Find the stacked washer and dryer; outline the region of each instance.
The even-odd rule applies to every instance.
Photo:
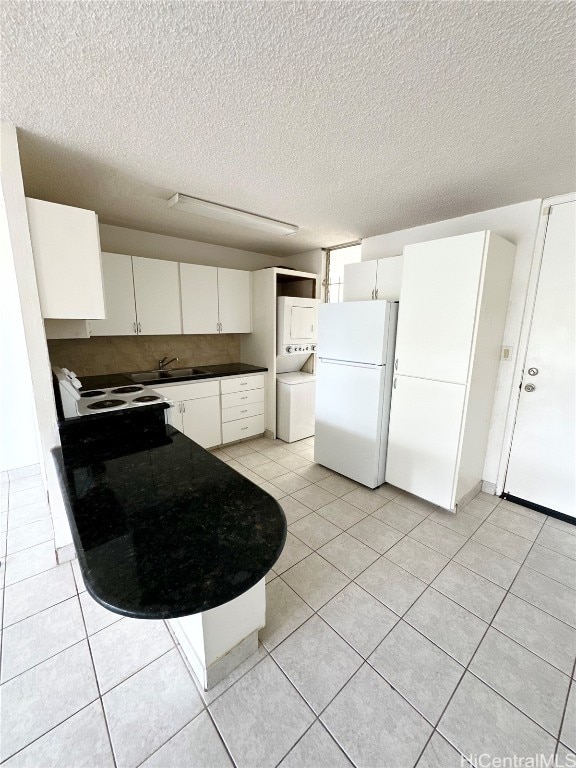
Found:
[[[277,356],[276,360],[277,380],[277,437],[286,442],[294,442],[314,435],[316,378],[314,374],[300,370],[311,355],[316,353],[319,300],[296,297],[284,296],[277,299]]]

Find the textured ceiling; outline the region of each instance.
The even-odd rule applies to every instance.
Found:
[[[576,186],[574,152],[575,4],[567,2],[248,2],[34,2],[2,0],[1,7],[2,36],[2,117],[21,127],[21,150],[27,195],[96,210],[106,223],[281,255],[334,244],[529,199],[563,193]],[[166,209],[165,201],[177,191],[299,224],[300,234],[283,238]]]

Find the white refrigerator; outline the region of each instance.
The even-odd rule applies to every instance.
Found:
[[[385,479],[386,456],[398,304],[386,301],[361,301],[320,305],[319,309],[318,356],[316,380],[315,443],[315,461],[322,465],[371,488],[381,485]]]

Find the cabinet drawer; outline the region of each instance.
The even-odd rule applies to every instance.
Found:
[[[153,387],[159,393],[171,400],[176,401],[190,400],[220,395],[220,390],[219,385],[220,381],[200,381],[185,384],[161,387],[157,385]]]
[[[262,414],[247,418],[225,423],[222,424],[222,442],[225,444],[246,438],[255,435],[261,434],[265,431],[264,422],[264,415]]]
[[[231,408],[222,408],[222,423],[229,422],[240,419],[246,419],[246,418],[262,414],[264,410],[264,405],[263,401],[258,403],[248,404],[238,406]]]
[[[242,377],[233,377],[224,379],[221,381],[222,389],[222,394],[226,394],[245,390],[260,389],[264,387],[264,376],[260,374],[261,375],[253,375]]]
[[[222,408],[225,409],[232,408],[238,406],[260,402],[264,400],[264,389],[252,389],[222,395]]]

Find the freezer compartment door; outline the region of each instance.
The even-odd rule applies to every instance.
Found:
[[[343,363],[338,361],[319,360],[317,368],[316,391],[315,446],[314,461],[373,489],[384,482],[384,472],[390,383],[386,377],[386,369],[381,366],[369,366]]]
[[[386,481],[391,484],[447,509],[453,509],[455,501],[455,489],[466,386],[399,375],[395,377],[391,404],[386,473]]]
[[[383,301],[361,302],[348,302],[320,305],[319,313],[318,356],[327,359],[346,361],[376,365],[384,365],[393,354],[398,304]]]

